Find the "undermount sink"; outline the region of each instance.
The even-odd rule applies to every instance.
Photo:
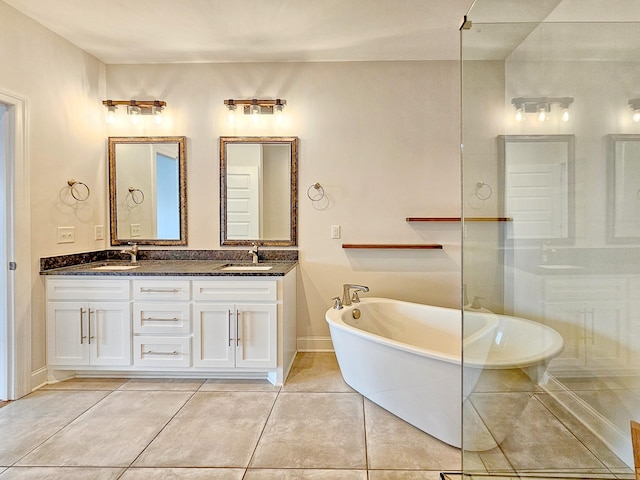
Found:
[[[245,272],[250,271],[268,271],[274,267],[271,265],[227,265],[220,268],[220,270],[227,271]]]
[[[566,265],[560,264],[558,265],[538,265],[539,268],[547,269],[551,270],[570,269],[580,269],[584,268],[579,266],[573,265]]]
[[[103,266],[93,267],[92,270],[109,271],[124,271],[134,269],[139,267],[139,265],[101,265]]]

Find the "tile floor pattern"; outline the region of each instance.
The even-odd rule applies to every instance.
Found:
[[[65,480],[85,479],[160,480],[168,479],[283,480],[439,480],[439,472],[460,472],[461,452],[421,432],[362,397],[343,382],[333,353],[300,353],[283,388],[277,388],[264,381],[238,380],[147,379],[76,379],[49,386],[0,409],[0,480],[12,479]],[[540,392],[533,396],[515,429],[499,447],[490,451],[464,454],[465,470],[482,475],[508,475],[514,471],[562,474],[598,478],[634,478],[633,473],[594,436],[560,407],[550,395]]]
[[[166,479],[283,480],[438,480],[440,471],[459,471],[461,462],[459,450],[442,443],[418,430],[365,399],[343,382],[334,354],[329,353],[300,353],[283,388],[275,387],[265,381],[241,380],[141,379],[75,379],[48,386],[0,409],[0,479],[77,480],[83,479],[160,480]]]

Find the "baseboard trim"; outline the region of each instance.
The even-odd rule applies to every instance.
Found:
[[[32,392],[45,385],[48,383],[48,371],[47,367],[43,367],[36,370],[31,373],[30,380],[30,388]]]
[[[625,462],[629,467],[633,469],[633,454],[630,442],[625,433],[620,431],[618,427],[611,422],[558,380],[551,375],[547,373],[545,384],[541,385],[545,392],[551,396],[581,423],[605,444],[608,448]]]
[[[297,337],[297,348],[298,352],[333,352],[334,350],[332,342],[330,336],[316,336],[312,337]]]

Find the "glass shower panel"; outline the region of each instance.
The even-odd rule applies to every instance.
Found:
[[[561,478],[569,473],[593,478],[614,475],[633,478],[633,458],[629,421],[640,420],[640,212],[640,122],[635,122],[629,101],[640,97],[640,24],[632,22],[551,22],[554,10],[569,2],[515,2],[532,8],[505,13],[502,2],[477,0],[468,15],[472,28],[462,30],[462,144],[464,331],[463,358],[463,473],[478,475],[542,475]]]

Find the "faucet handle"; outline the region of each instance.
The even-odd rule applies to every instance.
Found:
[[[354,303],[359,303],[360,301],[359,296],[357,291],[354,291],[352,295],[351,302]]]
[[[333,308],[337,310],[342,309],[343,307],[340,297],[334,297],[332,300],[334,301],[334,305]]]

